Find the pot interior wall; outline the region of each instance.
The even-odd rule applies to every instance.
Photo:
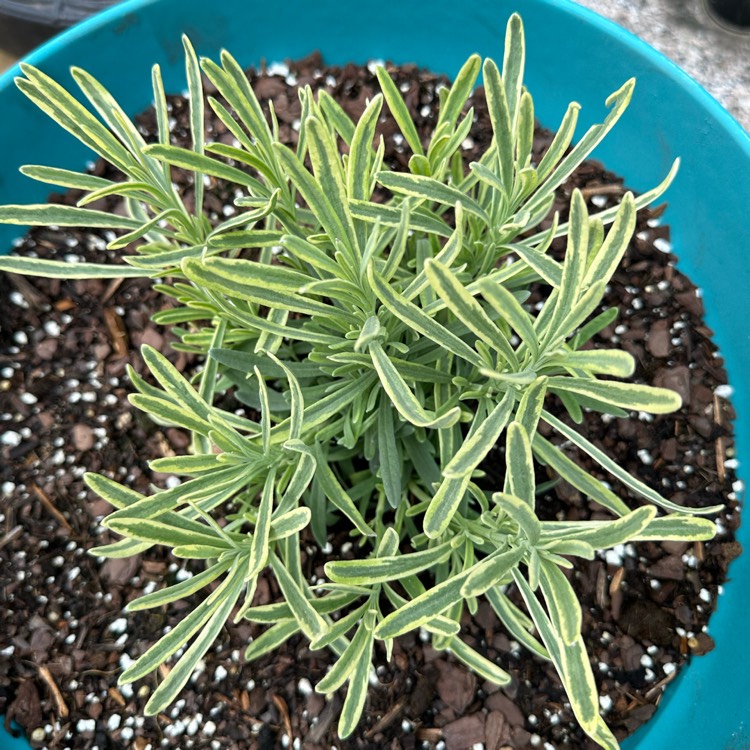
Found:
[[[317,49],[333,64],[377,58],[416,63],[452,75],[471,52],[501,58],[506,17],[515,10],[522,12],[527,34],[527,85],[534,95],[540,122],[555,129],[570,99],[580,102],[583,128],[603,118],[605,97],[633,75],[638,79],[634,101],[612,137],[594,154],[635,189],[644,190],[661,181],[675,157],[683,159],[680,173],[667,198],[670,205],[666,217],[681,267],[703,290],[708,316],[735,389],[733,400],[739,416],[736,428],[739,457],[750,455],[750,383],[742,382],[750,364],[750,337],[744,331],[750,316],[750,232],[746,220],[750,181],[750,139],[719,105],[668,61],[619,28],[566,0],[540,0],[479,2],[386,0],[359,25],[335,0],[287,0],[279,28],[277,4],[231,0],[218,4],[192,0],[129,0],[54,39],[28,58],[56,79],[71,82],[66,70],[74,64],[90,71],[109,87],[127,111],[134,114],[149,105],[150,64],[160,62],[169,91],[185,89],[181,34],[188,33],[199,53],[214,56],[225,46],[246,65],[298,57]],[[746,555],[733,564],[731,581],[710,626],[717,650],[695,661],[671,689],[655,719],[624,745],[631,750],[662,750],[668,736],[670,745],[686,750],[750,747],[750,733],[743,729],[750,716],[745,697],[750,687],[750,661],[739,649],[750,629],[742,610],[750,595],[750,557]],[[76,168],[92,157],[20,95],[11,81],[16,69],[0,79],[0,106],[4,147],[0,152],[0,203],[44,201],[47,188],[17,176],[17,168],[26,162]],[[0,226],[0,252],[5,252],[19,230]],[[742,527],[739,540],[750,547],[750,528]]]

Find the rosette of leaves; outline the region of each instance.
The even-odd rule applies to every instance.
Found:
[[[571,556],[592,559],[598,550],[638,540],[703,540],[714,536],[713,507],[693,511],[676,505],[624,469],[544,404],[553,393],[576,424],[587,410],[624,417],[636,411],[665,414],[681,406],[675,392],[626,381],[635,365],[624,350],[589,348],[590,338],[614,320],[615,311],[601,308],[603,293],[634,232],[636,211],[663,193],[674,175],[643,196],[624,195],[618,207],[590,216],[580,191],[572,193],[569,221],[538,229],[550,213],[556,190],[616,123],[631,97],[631,80],[609,98],[610,114],[571,147],[579,105],[571,104],[549,149],[537,164],[532,162],[534,103],[522,83],[525,53],[522,23],[516,14],[508,22],[503,65],[472,56],[441,95],[436,124],[428,144],[422,142],[396,85],[383,67],[376,70],[382,89],[355,123],[329,95],[300,89],[302,113],[296,150],[280,143],[273,109],[264,113],[237,61],[224,52],[219,63],[199,59],[185,39],[191,113],[192,149],[171,145],[166,102],[158,68],[152,73],[160,142],[149,145],[102,85],[80,69],[72,72],[91,110],[34,67],[24,66],[19,88],[55,120],[124,174],[119,182],[56,168],[28,166],[23,173],[38,180],[86,191],[79,206],[0,206],[2,222],[104,227],[121,231],[110,249],[131,248],[124,265],[67,264],[30,258],[1,259],[6,271],[62,276],[149,276],[177,305],[153,318],[176,329],[182,348],[205,358],[203,370],[189,379],[152,348],[142,350],[155,385],[131,372],[134,405],[161,423],[180,426],[193,435],[191,454],[154,460],[152,469],[179,475],[183,483],[145,496],[102,476],[87,475],[88,485],[117,509],[103,523],[123,539],[91,550],[100,557],[130,556],[156,544],[169,546],[177,558],[205,561],[202,573],[131,602],[129,612],[167,605],[213,584],[212,593],[120,675],[121,683],[138,680],[183,650],[145,708],[152,715],[173,701],[227,621],[245,619],[267,627],[246,649],[249,661],[269,652],[297,633],[334,653],[333,666],[315,688],[325,694],[347,685],[338,734],[351,735],[363,710],[373,661],[403,633],[422,628],[480,676],[503,686],[511,680],[504,668],[460,639],[460,617],[484,596],[511,637],[556,666],[582,728],[605,749],[618,744],[599,714],[597,689],[581,635],[581,610],[568,576]],[[540,521],[535,474],[541,465],[611,513],[611,521]],[[486,154],[466,168],[460,154],[474,117],[465,105],[481,70],[494,136]],[[646,502],[635,510],[537,430],[540,419]],[[388,170],[376,126],[387,105],[412,153],[407,173]],[[225,180],[237,189],[236,216],[212,221],[202,213],[204,181]],[[237,140],[234,146],[205,142],[201,68],[219,93],[207,102]],[[303,534],[331,556],[324,580],[306,581],[299,553]],[[479,485],[482,463],[496,444],[504,445],[505,471],[503,484],[489,491]],[[259,575],[273,575],[284,600],[263,607],[252,604]],[[193,213],[172,186],[171,168],[193,171]],[[357,557],[340,560],[328,543],[332,529],[347,531]],[[108,194],[123,196],[126,216],[91,210],[85,205]],[[228,392],[250,409],[248,417],[217,407],[216,396]],[[525,305],[533,283],[547,294],[537,314]],[[548,252],[556,236],[566,238],[562,262]],[[512,585],[521,593],[525,612],[508,595]]]

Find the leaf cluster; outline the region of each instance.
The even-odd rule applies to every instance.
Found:
[[[181,348],[204,357],[205,366],[193,380],[178,372],[162,354],[146,346],[142,352],[156,385],[130,372],[136,391],[130,401],[160,423],[181,426],[193,435],[190,454],[153,460],[152,469],[180,476],[181,484],[142,495],[102,476],[86,475],[87,484],[116,508],[103,524],[122,539],[91,551],[101,557],[122,557],[164,544],[179,558],[203,561],[203,572],[132,602],[129,611],[164,606],[212,586],[207,598],[120,675],[122,683],[139,679],[182,650],[182,654],[148,701],[147,714],[159,713],[174,699],[227,621],[244,619],[267,627],[247,648],[247,660],[268,653],[297,633],[334,654],[333,666],[315,688],[323,694],[348,686],[338,728],[343,738],[357,728],[379,643],[390,654],[394,638],[420,628],[483,678],[507,685],[508,672],[460,638],[460,620],[485,598],[510,636],[557,668],[582,728],[605,749],[618,745],[600,716],[596,685],[581,635],[581,609],[570,581],[571,557],[593,558],[596,551],[639,539],[710,539],[716,529],[701,514],[675,505],[619,466],[577,430],[544,408],[553,393],[576,424],[588,410],[624,417],[635,411],[665,414],[681,406],[675,392],[626,381],[635,364],[624,350],[591,348],[590,339],[615,318],[601,299],[634,231],[636,211],[663,193],[673,176],[640,198],[627,193],[617,207],[591,216],[580,192],[573,192],[567,223],[550,214],[556,191],[613,127],[631,99],[633,80],[611,95],[609,115],[572,145],[579,107],[571,103],[551,145],[537,164],[532,159],[534,106],[523,84],[525,45],[521,19],[514,14],[508,23],[503,64],[470,56],[451,87],[441,90],[436,125],[427,144],[421,140],[396,84],[382,66],[376,72],[382,89],[355,123],[330,96],[300,89],[302,114],[296,150],[280,143],[275,113],[263,110],[236,60],[199,60],[185,39],[192,149],[171,145],[167,107],[158,67],[152,73],[160,142],[149,145],[101,84],[80,69],[72,72],[89,108],[36,68],[26,65],[17,86],[48,115],[124,174],[118,182],[51,167],[27,166],[22,172],[35,179],[85,191],[79,206],[2,206],[2,222],[105,227],[122,231],[109,248],[133,247],[122,265],[66,264],[26,258],[5,258],[0,267],[17,272],[62,276],[149,276],[177,305],[153,317],[178,332]],[[537,468],[543,466],[611,514],[610,521],[544,521],[537,515]],[[489,149],[466,169],[460,151],[474,120],[466,104],[481,71],[494,135]],[[537,430],[540,421],[649,503],[634,509]],[[301,540],[313,538],[325,552],[333,531],[346,529],[355,558],[332,552],[322,580],[307,581],[301,564]],[[411,152],[408,172],[391,171],[376,127],[387,106]],[[203,213],[204,183],[219,179],[237,187],[236,214],[213,225]],[[236,139],[234,146],[205,142],[203,74],[220,94],[206,101]],[[492,492],[482,488],[482,464],[496,444],[504,450],[504,482]],[[172,168],[192,171],[195,210],[191,212],[170,181]],[[260,575],[273,575],[284,600],[273,605],[253,604]],[[85,207],[107,194],[123,197],[128,215],[117,216]],[[247,416],[217,407],[217,397],[228,392],[247,408]],[[527,303],[532,283],[546,292],[543,306],[533,312]],[[561,262],[548,252],[558,236],[567,246]],[[521,610],[508,593],[514,585],[526,605]],[[385,203],[375,198],[381,188],[391,196]]]

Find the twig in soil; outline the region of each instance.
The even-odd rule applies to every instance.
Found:
[[[433,728],[423,727],[416,730],[416,738],[421,741],[425,741],[435,743],[439,742],[443,738],[443,734],[441,728]]]
[[[647,701],[652,701],[658,704],[662,697],[664,687],[672,681],[677,676],[677,671],[674,671],[655,684],[644,696]]]
[[[16,290],[21,294],[31,307],[37,310],[42,309],[48,303],[48,299],[44,294],[40,292],[23,276],[16,274],[7,274]]]
[[[113,296],[120,286],[124,280],[124,278],[113,279],[105,292],[101,301],[103,305]]]
[[[17,525],[5,534],[1,540],[0,538],[0,550],[4,547],[14,539],[22,532],[23,528],[21,525]]]
[[[108,688],[108,694],[109,698],[122,707],[126,707],[127,703],[124,697],[120,692],[120,691],[113,687]]]
[[[65,517],[54,505],[52,501],[46,493],[37,485],[33,484],[31,487],[33,492],[52,516],[71,533],[73,533],[73,528]]]
[[[384,730],[392,724],[401,714],[407,701],[406,697],[403,697],[397,701],[365,734],[365,738],[370,739],[376,734]]]
[[[105,307],[103,311],[105,323],[111,338],[113,346],[118,357],[125,357],[128,353],[128,349],[127,332],[122,318],[111,307]]]
[[[293,734],[291,722],[287,705],[283,698],[281,696],[274,694],[272,698],[274,704],[281,715],[285,732],[289,738],[290,742],[293,738]]]
[[[38,666],[39,675],[49,688],[58,711],[58,717],[61,719],[65,718],[69,715],[69,711],[64,699],[49,670],[46,666]]]

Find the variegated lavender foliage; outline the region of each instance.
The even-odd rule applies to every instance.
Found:
[[[534,118],[532,98],[522,85],[525,51],[521,19],[514,15],[508,23],[503,67],[473,55],[441,96],[437,125],[425,148],[396,87],[383,67],[376,72],[382,89],[354,124],[330,96],[301,89],[302,116],[296,152],[279,142],[274,114],[263,112],[238,63],[224,52],[220,64],[198,58],[185,39],[193,150],[170,146],[167,109],[158,66],[152,73],[160,143],[149,146],[102,85],[78,68],[71,71],[95,115],[42,72],[25,65],[18,87],[59,124],[124,173],[124,183],[37,165],[22,170],[33,179],[87,191],[79,206],[0,206],[0,220],[10,223],[72,225],[125,230],[109,247],[136,245],[125,266],[73,265],[22,258],[2,259],[6,270],[52,276],[140,276],[168,278],[157,287],[179,305],[154,316],[157,322],[175,326],[183,348],[205,356],[205,368],[192,383],[153,348],[142,351],[158,387],[130,373],[137,392],[130,400],[160,423],[182,426],[193,434],[191,454],[152,461],[153,470],[178,474],[184,483],[145,497],[103,476],[87,475],[88,485],[117,509],[103,523],[123,540],[92,550],[99,557],[126,557],[161,543],[181,558],[205,560],[204,572],[130,603],[129,611],[163,606],[220,580],[210,595],[121,675],[121,682],[136,681],[185,648],[145,708],[155,715],[173,700],[230,617],[269,626],[247,649],[247,660],[258,658],[301,630],[315,649],[332,649],[335,664],[315,688],[324,694],[348,685],[338,730],[342,738],[354,732],[363,709],[376,639],[390,652],[394,637],[424,627],[437,649],[447,649],[481,676],[503,686],[511,678],[502,669],[459,638],[461,615],[486,597],[506,631],[537,656],[554,662],[583,729],[606,749],[618,744],[599,714],[597,691],[581,634],[581,609],[565,572],[571,555],[591,559],[597,550],[636,540],[711,538],[715,524],[695,516],[718,508],[690,511],[668,502],[544,408],[546,394],[555,393],[576,423],[587,409],[625,417],[635,410],[663,414],[681,406],[675,392],[600,377],[629,378],[634,362],[625,351],[581,347],[615,317],[611,309],[594,315],[633,232],[636,210],[661,194],[673,178],[638,199],[627,193],[618,207],[590,217],[580,192],[572,194],[569,222],[532,234],[551,210],[554,192],[610,130],[629,103],[633,80],[611,95],[607,120],[592,127],[570,151],[579,105],[571,104],[551,146],[538,165],[531,162]],[[543,464],[612,514],[612,521],[541,522],[535,512],[535,464]],[[326,563],[327,580],[310,586],[300,568],[300,534],[307,526],[323,548],[332,525],[348,527],[360,559]],[[474,118],[463,110],[481,69],[494,133],[491,147],[466,172],[459,152]],[[650,504],[634,510],[536,431],[540,418]],[[205,175],[233,183],[243,192],[236,215],[215,227],[200,213]],[[407,174],[387,170],[374,130],[386,103],[413,154]],[[207,101],[240,145],[205,143],[201,69],[224,98]],[[478,467],[498,440],[505,445],[506,479],[494,494],[478,487]],[[197,213],[190,213],[171,184],[171,167],[193,170]],[[269,568],[285,598],[274,605],[252,606],[257,577]],[[262,415],[259,423],[215,407],[215,395],[229,391]],[[108,193],[125,197],[129,218],[82,208]],[[538,316],[523,307],[531,284],[542,281],[550,290]],[[554,237],[568,238],[563,263],[546,254]],[[506,594],[514,583],[527,605],[524,613]],[[385,205],[371,200],[378,184],[394,195]]]

